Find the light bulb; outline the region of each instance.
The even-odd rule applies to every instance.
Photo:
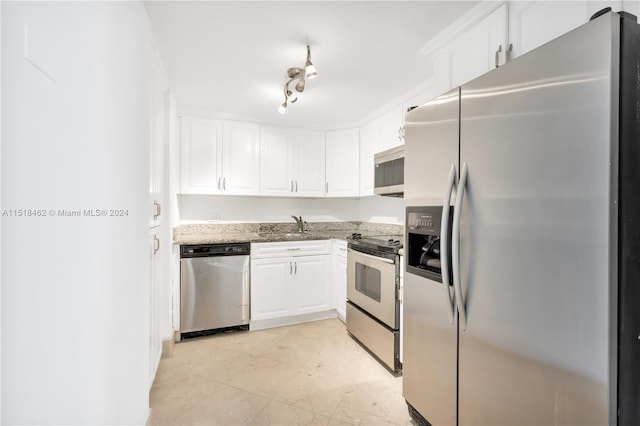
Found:
[[[287,107],[286,102],[279,106],[278,111],[279,113],[284,114],[286,111]]]
[[[298,99],[298,94],[294,91],[290,91],[290,89],[287,93],[287,100],[292,103],[295,103]]]
[[[306,78],[311,79],[315,79],[317,76],[317,72],[314,65],[310,63],[305,67]]]

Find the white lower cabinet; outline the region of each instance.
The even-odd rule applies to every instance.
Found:
[[[251,265],[251,318],[250,329],[253,330],[335,317],[335,312],[332,308],[331,241],[311,241],[262,243],[252,244]]]
[[[292,257],[293,268],[292,279],[292,309],[294,315],[324,311],[331,309],[330,273],[331,269],[331,259],[329,254],[325,255]]]
[[[280,317],[292,314],[291,275],[290,268],[291,262],[290,258],[269,258],[265,259],[251,259],[251,320],[260,320]]]

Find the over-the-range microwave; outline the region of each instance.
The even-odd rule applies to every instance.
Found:
[[[396,147],[374,154],[374,193],[378,195],[389,196],[403,197],[404,187],[404,144]]]

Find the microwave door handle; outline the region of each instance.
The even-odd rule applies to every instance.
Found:
[[[440,250],[441,268],[443,289],[446,303],[447,312],[450,324],[454,325],[454,301],[450,290],[449,261],[449,241],[448,237],[449,233],[449,220],[451,196],[456,185],[457,173],[455,164],[452,164],[450,171],[447,187],[444,198],[443,203],[440,239]]]
[[[356,254],[363,257],[363,258],[370,259],[374,261],[382,262],[390,264],[394,264],[393,260],[376,256],[369,255],[349,248],[348,252]]]
[[[460,325],[463,331],[466,330],[467,320],[466,309],[461,286],[460,267],[460,224],[461,210],[464,192],[466,189],[466,185],[468,173],[466,161],[463,165],[457,191],[453,217],[452,232],[452,249],[453,277],[456,303],[460,317]]]

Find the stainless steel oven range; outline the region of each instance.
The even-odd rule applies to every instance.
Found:
[[[400,264],[398,251],[403,247],[402,241],[403,236],[396,235],[386,236],[363,236],[354,233],[348,240],[347,263],[347,304],[346,323],[348,332],[382,362],[388,368],[397,374],[402,370],[399,357],[400,343],[400,303],[399,299],[400,279]]]

